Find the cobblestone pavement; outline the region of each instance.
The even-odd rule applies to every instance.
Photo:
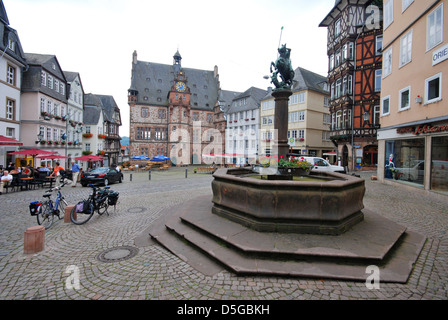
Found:
[[[369,289],[361,282],[252,276],[243,278],[224,270],[212,276],[206,276],[156,243],[138,248],[137,254],[132,258],[111,263],[99,261],[96,257],[107,249],[122,246],[135,246],[134,240],[158,218],[164,208],[179,204],[198,195],[211,194],[211,174],[193,174],[191,167],[185,178],[185,168],[173,168],[166,172],[153,171],[150,181],[147,173],[134,173],[131,182],[129,173],[125,173],[125,181],[121,184],[110,185],[112,189],[120,192],[120,202],[108,217],[95,214],[87,224],[79,226],[61,221],[56,222],[45,234],[45,250],[35,254],[23,254],[24,230],[37,224],[35,217],[31,217],[28,211],[28,204],[42,197],[43,189],[1,195],[0,230],[0,300],[42,299],[47,300],[113,300],[130,300],[145,299],[176,300],[199,299],[210,300],[251,299],[270,300],[387,299],[401,300],[416,299],[446,300],[448,296],[448,197],[434,197],[369,180],[373,172],[361,174],[366,180],[365,207],[429,237],[406,284],[380,283],[380,289]],[[91,189],[65,187],[63,191],[70,204],[74,204],[87,195]],[[79,271],[79,289],[69,280]]]

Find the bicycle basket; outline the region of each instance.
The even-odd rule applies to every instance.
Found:
[[[89,201],[83,200],[85,201],[80,201],[76,206],[76,211],[77,213],[81,213],[90,214],[91,212],[91,202]]]
[[[37,201],[35,202],[30,203],[29,208],[31,216],[36,216],[38,213],[39,209],[42,204],[42,203]]]
[[[110,192],[108,195],[108,205],[112,205],[115,206],[117,204],[119,196],[119,193],[117,192]]]

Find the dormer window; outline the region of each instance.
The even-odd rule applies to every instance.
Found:
[[[15,51],[15,42],[13,40],[9,39],[8,40],[8,47],[11,51]]]

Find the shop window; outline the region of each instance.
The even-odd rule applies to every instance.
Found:
[[[394,140],[386,140],[385,178],[414,183],[422,186],[424,182],[425,160],[425,147],[424,138],[416,138],[418,139]]]
[[[432,160],[431,165],[431,188],[432,190],[448,192],[448,136],[444,136],[440,137],[433,137],[432,139],[431,156]]]

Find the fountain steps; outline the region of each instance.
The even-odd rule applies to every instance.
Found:
[[[206,274],[211,274],[210,270],[218,271],[218,267],[208,264],[210,259],[239,275],[266,275],[307,277],[323,279],[340,279],[365,281],[370,274],[365,272],[369,265],[376,265],[380,271],[380,281],[405,283],[412,270],[413,265],[425,241],[424,237],[405,228],[368,210],[363,210],[365,219],[340,236],[330,236],[303,234],[258,232],[219,216],[211,213],[212,204],[209,196],[199,197],[180,206],[167,209],[163,219],[149,231],[150,236],[173,253]]]

